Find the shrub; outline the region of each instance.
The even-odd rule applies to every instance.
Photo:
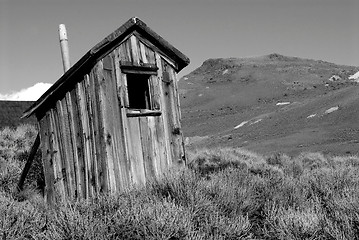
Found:
[[[9,194],[13,192],[15,189],[21,173],[23,169],[37,134],[36,128],[32,125],[21,125],[15,129],[6,127],[0,131],[0,191],[3,191]],[[35,186],[43,182],[43,170],[41,160],[41,154],[39,150],[34,160],[27,178],[26,184],[34,187]]]
[[[327,157],[320,153],[302,153],[297,157],[297,161],[300,161],[302,164],[304,169],[308,169],[311,170],[317,168],[328,167],[333,166],[331,159]]]
[[[27,160],[27,155],[30,150],[35,139],[37,134],[36,128],[32,125],[21,125],[15,129],[7,127],[1,130],[0,131],[0,158],[10,161],[16,160],[17,161],[23,162]]]
[[[288,208],[269,202],[268,203],[265,210],[266,218],[265,228],[263,234],[266,238],[273,239],[318,239],[320,234],[321,228],[321,214],[319,210],[319,213],[313,204],[308,207],[294,208],[290,207]]]
[[[43,238],[47,223],[47,219],[46,215],[40,208],[35,206],[29,201],[20,203],[15,201],[11,196],[5,196],[0,193],[0,237],[3,239],[36,239]]]
[[[242,168],[252,167],[258,165],[265,163],[265,159],[261,156],[243,149],[233,148],[216,148],[212,149],[205,149],[197,150],[193,152],[189,153],[189,160],[188,167],[204,175],[208,173],[215,172],[222,170],[229,167]]]
[[[20,194],[25,201],[18,203],[3,185],[0,194],[0,237],[14,239],[172,239],[359,239],[359,161],[357,156],[337,157],[328,156],[318,153],[303,153],[295,157],[290,157],[284,154],[274,154],[268,157],[261,156],[241,149],[218,148],[198,150],[189,154],[190,158],[188,166],[180,170],[172,169],[161,178],[150,182],[145,187],[129,189],[114,196],[102,195],[95,199],[56,203],[52,206],[46,206],[34,189],[29,188]],[[17,173],[22,160],[13,161],[3,160],[2,164],[7,167],[0,179],[11,183],[10,172]]]

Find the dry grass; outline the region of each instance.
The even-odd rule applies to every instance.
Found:
[[[283,154],[276,154],[266,157],[240,149],[224,148],[220,149],[203,149],[190,153],[188,167],[181,170],[172,170],[161,179],[155,181],[140,189],[133,189],[115,196],[101,196],[96,200],[60,203],[47,207],[34,189],[24,193],[26,201],[18,202],[7,191],[4,185],[0,185],[0,237],[8,239],[359,239],[359,160],[358,156],[340,157],[325,156],[319,153],[303,153],[293,159]]]
[[[22,170],[25,164],[32,146],[37,134],[36,128],[32,125],[21,125],[15,129],[7,127],[0,130],[0,182],[1,190],[10,195],[14,190]],[[35,187],[39,183],[43,181],[43,173],[41,163],[41,155],[39,151],[37,154],[31,170],[28,176],[28,180],[26,183],[27,186],[32,184],[31,188]],[[22,193],[25,194],[26,192]]]

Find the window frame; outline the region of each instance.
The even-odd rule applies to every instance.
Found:
[[[120,66],[122,73],[126,75],[126,92],[125,92],[127,100],[127,106],[123,106],[126,108],[126,113],[127,117],[139,117],[156,116],[160,116],[163,112],[159,109],[154,109],[153,102],[153,88],[152,90],[150,82],[153,78],[152,76],[158,76],[158,67],[154,64],[144,63],[140,65],[133,65],[132,63],[126,62],[121,61]],[[147,81],[147,85],[149,93],[149,101],[150,109],[145,108],[141,109],[137,109],[129,107],[130,101],[129,103],[128,79],[128,74],[135,75],[148,75]]]

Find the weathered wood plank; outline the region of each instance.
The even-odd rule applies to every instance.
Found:
[[[150,97],[152,106],[151,106],[153,110],[160,111],[161,111],[161,100],[160,81],[160,77],[155,76],[151,76],[149,79]]]
[[[136,36],[132,35],[130,37],[131,50],[132,58],[132,63],[137,66],[141,65],[140,64],[140,54],[137,43],[137,39]]]
[[[111,71],[98,69],[99,92],[99,96],[101,113],[101,120],[103,125],[104,143],[104,157],[103,161],[106,166],[107,174],[108,188],[109,192],[114,193],[117,191],[117,183],[116,178],[119,177],[117,172],[115,168],[116,161],[114,156],[113,145],[113,111],[114,103],[112,99],[113,94],[109,88],[112,80]],[[99,64],[99,69],[101,66]]]
[[[128,51],[127,47],[127,43],[126,45],[127,40],[126,40],[121,43],[121,44],[118,48],[116,52],[118,53],[117,57],[117,61],[122,62],[128,62],[132,63],[131,56],[130,57],[131,53]]]
[[[118,105],[119,106],[118,113],[116,113],[119,118],[117,122],[117,127],[118,131],[116,135],[118,139],[118,146],[120,146],[120,153],[119,164],[123,183],[122,184],[123,187],[129,187],[131,180],[131,164],[129,160],[129,151],[127,143],[128,139],[127,134],[126,136],[127,131],[127,127],[125,103],[126,99],[125,94],[125,90],[124,88],[126,80],[121,72],[120,65],[120,61],[119,61],[121,53],[120,54],[121,48],[115,52],[115,60],[114,58],[115,67],[116,87],[117,91]]]
[[[54,176],[54,183],[55,187],[56,197],[62,197],[66,196],[65,185],[64,178],[62,170],[64,166],[62,166],[61,153],[60,155],[59,146],[59,133],[57,129],[55,118],[56,112],[52,109],[50,109],[49,114],[50,130],[51,128],[50,139],[50,143],[52,147],[53,158]]]
[[[123,156],[124,148],[122,144],[121,135],[122,128],[119,122],[121,121],[120,117],[121,117],[119,100],[117,96],[117,90],[116,67],[114,63],[116,52],[117,51],[113,51],[110,56],[112,65],[111,71],[104,71],[104,80],[106,84],[106,89],[105,93],[106,97],[106,105],[111,107],[106,107],[105,111],[107,111],[108,120],[109,128],[108,130],[111,134],[111,146],[113,165],[113,169],[115,182],[117,191],[121,191],[125,188],[126,180],[121,168],[122,168],[121,164],[124,160],[120,158],[124,158]]]
[[[77,139],[75,127],[76,123],[75,116],[76,113],[73,108],[74,108],[70,92],[67,92],[65,97],[68,115],[68,120],[69,136],[71,147],[72,159],[72,163],[74,171],[74,176],[73,174],[76,183],[76,187],[75,198],[82,198],[82,184],[80,176],[79,165],[78,153],[77,144]]]
[[[163,113],[159,110],[146,110],[148,109],[142,110],[130,110],[128,109],[126,114],[128,118],[129,117],[144,117],[155,116],[159,116]]]
[[[140,51],[140,55],[141,59],[140,60],[144,63],[149,63],[149,62],[146,55],[146,48],[144,44],[137,38],[136,37],[137,41],[138,47]]]
[[[120,91],[118,90],[123,84],[121,77],[121,73],[118,58],[118,52],[114,50],[113,55],[114,63],[115,67],[115,71],[111,72],[111,76],[107,76],[111,85],[109,85],[108,90],[110,91],[108,94],[113,97],[111,101],[113,106],[112,110],[113,130],[113,150],[115,154],[116,158],[115,167],[117,170],[119,177],[117,183],[119,188],[124,190],[129,186],[130,178],[130,165],[128,157],[128,150],[126,146],[126,141],[127,137],[125,134],[125,128],[127,127],[125,121],[126,117],[125,115],[125,111],[122,111],[121,106],[122,97]]]
[[[97,167],[97,156],[95,142],[95,135],[96,131],[94,125],[94,115],[92,103],[92,98],[91,85],[90,76],[88,73],[86,76],[85,74],[85,79],[83,87],[84,87],[84,93],[86,97],[86,108],[88,120],[88,127],[89,131],[88,140],[88,146],[90,150],[89,153],[89,163],[88,161],[89,167],[89,175],[91,192],[93,197],[97,196],[99,192],[98,172]]]
[[[45,181],[46,185],[45,186],[45,199],[47,203],[52,204],[54,200],[53,198],[54,196],[54,175],[52,161],[52,150],[50,144],[50,134],[49,117],[47,113],[40,121],[40,134],[41,148],[43,152],[42,156],[42,160],[44,169]]]
[[[151,147],[152,151],[151,155],[149,155],[152,159],[151,158],[151,163],[153,171],[154,177],[158,178],[162,174],[161,169],[161,156],[163,151],[160,148],[159,143],[157,140],[157,131],[156,124],[159,121],[156,119],[161,117],[149,117],[147,118],[148,122],[148,135],[150,139],[151,137]]]
[[[167,112],[167,119],[169,131],[169,138],[171,146],[171,150],[172,160],[171,164],[173,163],[177,165],[180,160],[179,155],[180,155],[179,150],[179,146],[178,148],[179,142],[178,136],[180,133],[180,129],[178,125],[179,121],[178,122],[177,110],[177,106],[176,101],[177,97],[175,93],[175,88],[174,84],[175,80],[170,72],[171,67],[163,60],[161,60],[162,64],[163,77],[169,78],[165,81],[163,81],[162,85],[165,92],[164,98],[165,100],[165,104]]]
[[[59,118],[61,122],[61,134],[63,141],[64,151],[66,162],[66,169],[68,170],[67,174],[69,190],[69,198],[71,199],[75,199],[77,195],[77,190],[76,179],[73,160],[73,151],[72,146],[70,129],[69,122],[69,115],[68,113],[66,99],[61,99],[63,100],[59,101],[58,107],[58,111],[60,114]]]
[[[133,178],[133,183],[137,185],[142,185],[146,183],[145,176],[145,174],[143,162],[143,152],[141,142],[140,130],[139,123],[139,119],[137,118],[127,118],[128,126],[128,132],[130,149],[130,153],[129,155],[131,163],[131,170]]]
[[[162,79],[163,78],[162,71],[161,57],[160,54],[156,53],[156,61],[159,68],[158,75],[158,90],[160,98],[160,103],[162,114],[160,117],[156,118],[156,131],[157,135],[156,137],[160,151],[159,156],[160,156],[161,170],[161,174],[167,170],[169,165],[172,161],[171,150],[169,142],[168,124],[168,120],[167,118],[168,114],[167,112],[165,95],[166,93],[163,88]]]
[[[121,53],[126,54],[126,58],[130,60],[129,61],[133,63],[133,59],[131,49],[131,42],[129,38],[128,40],[124,41],[123,44],[125,48],[125,51]]]
[[[72,128],[76,149],[77,150],[73,153],[78,155],[76,157],[78,162],[78,166],[77,173],[79,181],[78,182],[80,194],[80,198],[84,198],[87,194],[85,175],[84,150],[83,129],[83,125],[81,119],[81,115],[79,103],[78,99],[79,97],[76,90],[76,87],[71,90],[70,94],[72,103],[72,110],[73,130]]]
[[[121,99],[123,104],[121,105],[124,106],[126,108],[130,107],[129,106],[128,90],[127,83],[127,77],[125,73],[124,75],[121,71],[121,83],[120,88],[121,94],[120,92],[121,96]]]
[[[155,52],[149,47],[141,41],[139,42],[141,42],[141,46],[145,49],[145,54],[147,59],[149,63],[153,64],[157,64],[156,61],[156,59]]]
[[[154,159],[153,152],[152,135],[150,129],[149,131],[149,126],[148,119],[152,117],[140,117],[139,119],[140,133],[141,142],[143,157],[143,165],[145,174],[145,178],[147,182],[155,177],[156,177],[156,175],[153,164],[152,160]]]
[[[90,78],[91,94],[92,98],[91,98],[93,106],[94,125],[95,135],[96,159],[98,174],[98,179],[100,188],[100,192],[106,193],[108,190],[107,184],[108,180],[107,171],[105,161],[105,151],[103,125],[101,118],[101,105],[99,95],[99,85],[100,77],[102,66],[99,65],[101,64],[99,61],[93,69]]]
[[[175,63],[177,62],[171,60],[171,57],[167,56],[163,51],[153,44],[146,38],[141,35],[140,33],[136,32],[134,34],[143,44],[147,46],[149,55],[151,55],[153,53],[154,55],[159,54],[169,62],[175,69],[179,69],[178,67],[178,63]],[[150,57],[152,56],[148,56]]]
[[[139,66],[132,65],[132,63],[130,63],[130,64],[126,62],[126,63],[121,62],[121,69],[122,73],[131,74],[140,74],[153,75],[157,75],[157,70],[158,70],[157,66],[156,66],[152,64],[145,64],[143,63]]]
[[[71,196],[72,192],[72,187],[69,181],[71,177],[67,159],[66,154],[64,143],[63,131],[63,127],[61,119],[62,115],[63,116],[62,112],[62,108],[61,101],[58,100],[56,103],[56,107],[54,110],[54,118],[56,129],[56,134],[58,141],[59,147],[59,151],[62,168],[61,170],[62,172],[63,180],[66,193],[64,197],[66,197]]]
[[[171,100],[173,116],[174,128],[172,132],[173,136],[175,139],[175,149],[178,149],[177,156],[176,154],[174,161],[175,159],[177,160],[176,165],[178,166],[182,166],[186,164],[186,156],[185,152],[183,134],[181,124],[181,112],[179,95],[178,86],[178,82],[175,70],[171,67],[168,68],[169,76],[173,84],[172,91],[172,102]]]
[[[51,168],[50,170],[52,171],[53,175],[53,192],[54,196],[52,197],[56,198],[57,196],[57,192],[56,194],[57,188],[56,184],[58,179],[57,164],[55,154],[56,156],[57,151],[54,147],[54,133],[51,122],[51,109],[46,113],[45,117],[48,122],[48,131],[49,149],[48,151],[50,155],[50,160],[49,164]]]
[[[82,138],[83,148],[83,160],[84,182],[85,194],[84,196],[87,200],[93,196],[93,189],[91,186],[91,182],[90,178],[91,174],[91,157],[92,159],[90,142],[89,137],[90,139],[90,129],[88,117],[88,112],[86,108],[85,83],[85,79],[89,77],[86,75],[83,81],[76,84],[76,93],[78,105],[79,117],[80,122],[81,120],[82,129],[82,133],[79,134]]]

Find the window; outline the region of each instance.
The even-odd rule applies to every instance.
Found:
[[[125,106],[127,109],[127,117],[137,117],[160,116],[161,112],[159,104],[158,94],[155,94],[156,89],[150,89],[159,83],[153,82],[158,80],[156,76],[158,69],[154,64],[142,64],[141,66],[133,65],[130,63],[120,61],[122,73],[126,75],[127,91],[127,96],[125,96]]]
[[[150,75],[144,74],[127,74],[127,84],[128,94],[129,108],[132,109],[151,109],[151,101],[149,87],[149,83]]]

